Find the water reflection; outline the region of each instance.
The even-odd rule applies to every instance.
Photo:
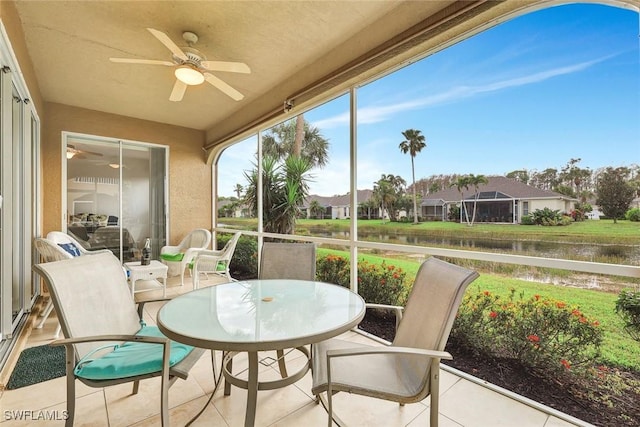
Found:
[[[421,235],[406,235],[371,233],[359,231],[358,235],[361,240],[374,241],[385,243],[403,244],[419,246],[440,246],[474,250],[504,252],[522,255],[530,255],[540,257],[573,259],[574,260],[606,262],[630,265],[640,265],[640,245],[617,245],[586,243],[574,243],[531,241],[518,241],[461,237],[433,237]],[[349,231],[334,231],[310,228],[309,230],[312,235],[332,238],[345,239],[349,237]]]

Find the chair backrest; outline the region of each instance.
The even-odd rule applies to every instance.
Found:
[[[86,252],[85,247],[78,241],[68,234],[63,232],[57,231],[52,231],[47,234],[46,238],[58,245],[72,244],[77,247],[80,252],[82,253]]]
[[[309,280],[315,280],[316,276],[316,246],[312,243],[285,243],[265,242],[262,247],[259,274],[259,279],[286,279]]]
[[[400,346],[443,351],[445,347],[460,304],[467,286],[480,275],[476,272],[432,257],[426,260],[421,266],[417,274],[393,343],[394,346]]]
[[[65,250],[57,244],[49,239],[43,238],[36,238],[34,241],[34,245],[37,251],[41,257],[43,262],[50,262],[68,259],[73,257],[73,255]]]
[[[135,305],[122,270],[121,262],[112,253],[102,253],[89,256],[81,256],[59,261],[33,265],[33,270],[43,278],[49,290],[64,336],[68,338],[98,335],[123,334],[135,334],[141,327]],[[103,342],[75,344],[76,356],[81,357],[90,351],[107,343]]]
[[[184,250],[191,248],[199,248],[204,249],[208,248],[211,241],[211,231],[204,229],[194,229],[188,234],[182,240],[179,245],[180,248]]]
[[[222,261],[230,261],[232,257],[240,237],[242,234],[241,232],[237,232],[230,238],[222,249],[220,259]]]
[[[226,263],[227,271],[239,239],[242,234],[241,232],[237,232],[231,237],[220,251],[218,256],[210,255],[211,251],[206,251],[200,252],[196,255],[194,263],[197,267],[194,271],[198,272],[214,272],[218,271],[218,265],[221,263]],[[198,277],[196,273],[194,277]]]

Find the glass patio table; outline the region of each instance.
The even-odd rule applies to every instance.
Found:
[[[256,413],[257,391],[273,389],[289,385],[303,377],[309,369],[310,354],[305,345],[316,343],[343,333],[359,324],[365,313],[365,302],[360,296],[344,287],[316,281],[290,280],[248,280],[217,285],[192,291],[177,297],[166,303],[158,312],[157,323],[160,330],[170,339],[197,347],[228,352],[224,359],[222,371],[225,378],[225,395],[230,394],[230,384],[247,389],[248,393],[244,426],[254,426]],[[307,363],[297,372],[277,380],[260,382],[258,378],[258,351],[282,350],[291,348],[301,351],[307,358]],[[243,380],[233,375],[231,371],[233,353],[248,352],[248,380]]]

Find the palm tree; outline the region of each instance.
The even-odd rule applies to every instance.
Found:
[[[418,223],[417,201],[415,177],[414,160],[415,156],[424,148],[426,147],[425,137],[422,135],[420,130],[408,129],[401,133],[405,139],[398,145],[403,154],[409,153],[411,158],[412,176],[413,200],[414,224]]]
[[[309,205],[309,211],[311,215],[312,216],[316,218],[322,219],[321,217],[322,213],[323,215],[324,209],[317,200],[313,200]]]
[[[311,163],[306,159],[295,156],[289,156],[283,163],[279,163],[275,158],[267,156],[263,158],[262,173],[263,195],[263,222],[265,231],[282,234],[293,234],[295,230],[295,220],[300,214],[302,205],[309,195],[309,188],[308,184],[311,178],[308,174],[311,168]],[[253,215],[257,216],[258,206],[258,178],[257,167],[245,173],[245,177],[249,183],[246,188],[245,199]]]
[[[301,214],[301,207],[309,194],[309,181],[313,178],[308,172],[315,167],[323,167],[328,161],[328,140],[323,137],[319,130],[305,122],[302,114],[296,118],[272,127],[265,135],[263,139],[263,223],[265,231],[286,234],[294,232],[296,218]],[[257,215],[257,165],[255,170],[244,174],[249,183],[246,189],[245,199],[249,205],[252,212]]]
[[[479,186],[483,184],[488,184],[488,179],[483,175],[479,175],[469,174],[467,177],[467,181],[469,185],[473,186],[475,191],[474,198],[473,211],[471,223],[470,225],[473,226],[475,220],[476,212],[477,201],[479,197]]]
[[[468,190],[470,184],[468,176],[459,176],[456,181],[451,184],[450,183],[450,187],[456,187],[458,191],[461,195],[461,208],[460,212],[461,216],[464,212],[466,223],[469,224],[469,220],[465,202],[464,201],[464,197],[463,190]],[[461,220],[462,222],[462,217]]]
[[[396,176],[392,174],[382,174],[380,179],[374,183],[373,196],[377,202],[382,206],[382,216],[384,220],[384,211],[386,210],[389,216],[390,220],[395,221],[396,211],[395,204],[400,198],[403,195],[406,184],[405,180],[399,176]]]
[[[296,118],[274,126],[263,136],[263,155],[273,157],[280,161],[284,160],[291,155],[297,155],[310,161],[313,167],[324,167],[328,162],[328,149],[329,143],[327,139],[321,134],[319,129],[311,125],[305,121],[302,114]],[[304,129],[302,134],[299,129]]]
[[[233,191],[237,194],[238,199],[242,198],[241,197],[242,192],[244,191],[244,187],[240,184],[238,182],[235,186]]]

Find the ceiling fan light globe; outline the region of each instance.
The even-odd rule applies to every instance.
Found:
[[[200,72],[188,66],[181,66],[176,69],[174,73],[176,78],[187,85],[198,85],[203,83],[205,79],[204,75]]]

